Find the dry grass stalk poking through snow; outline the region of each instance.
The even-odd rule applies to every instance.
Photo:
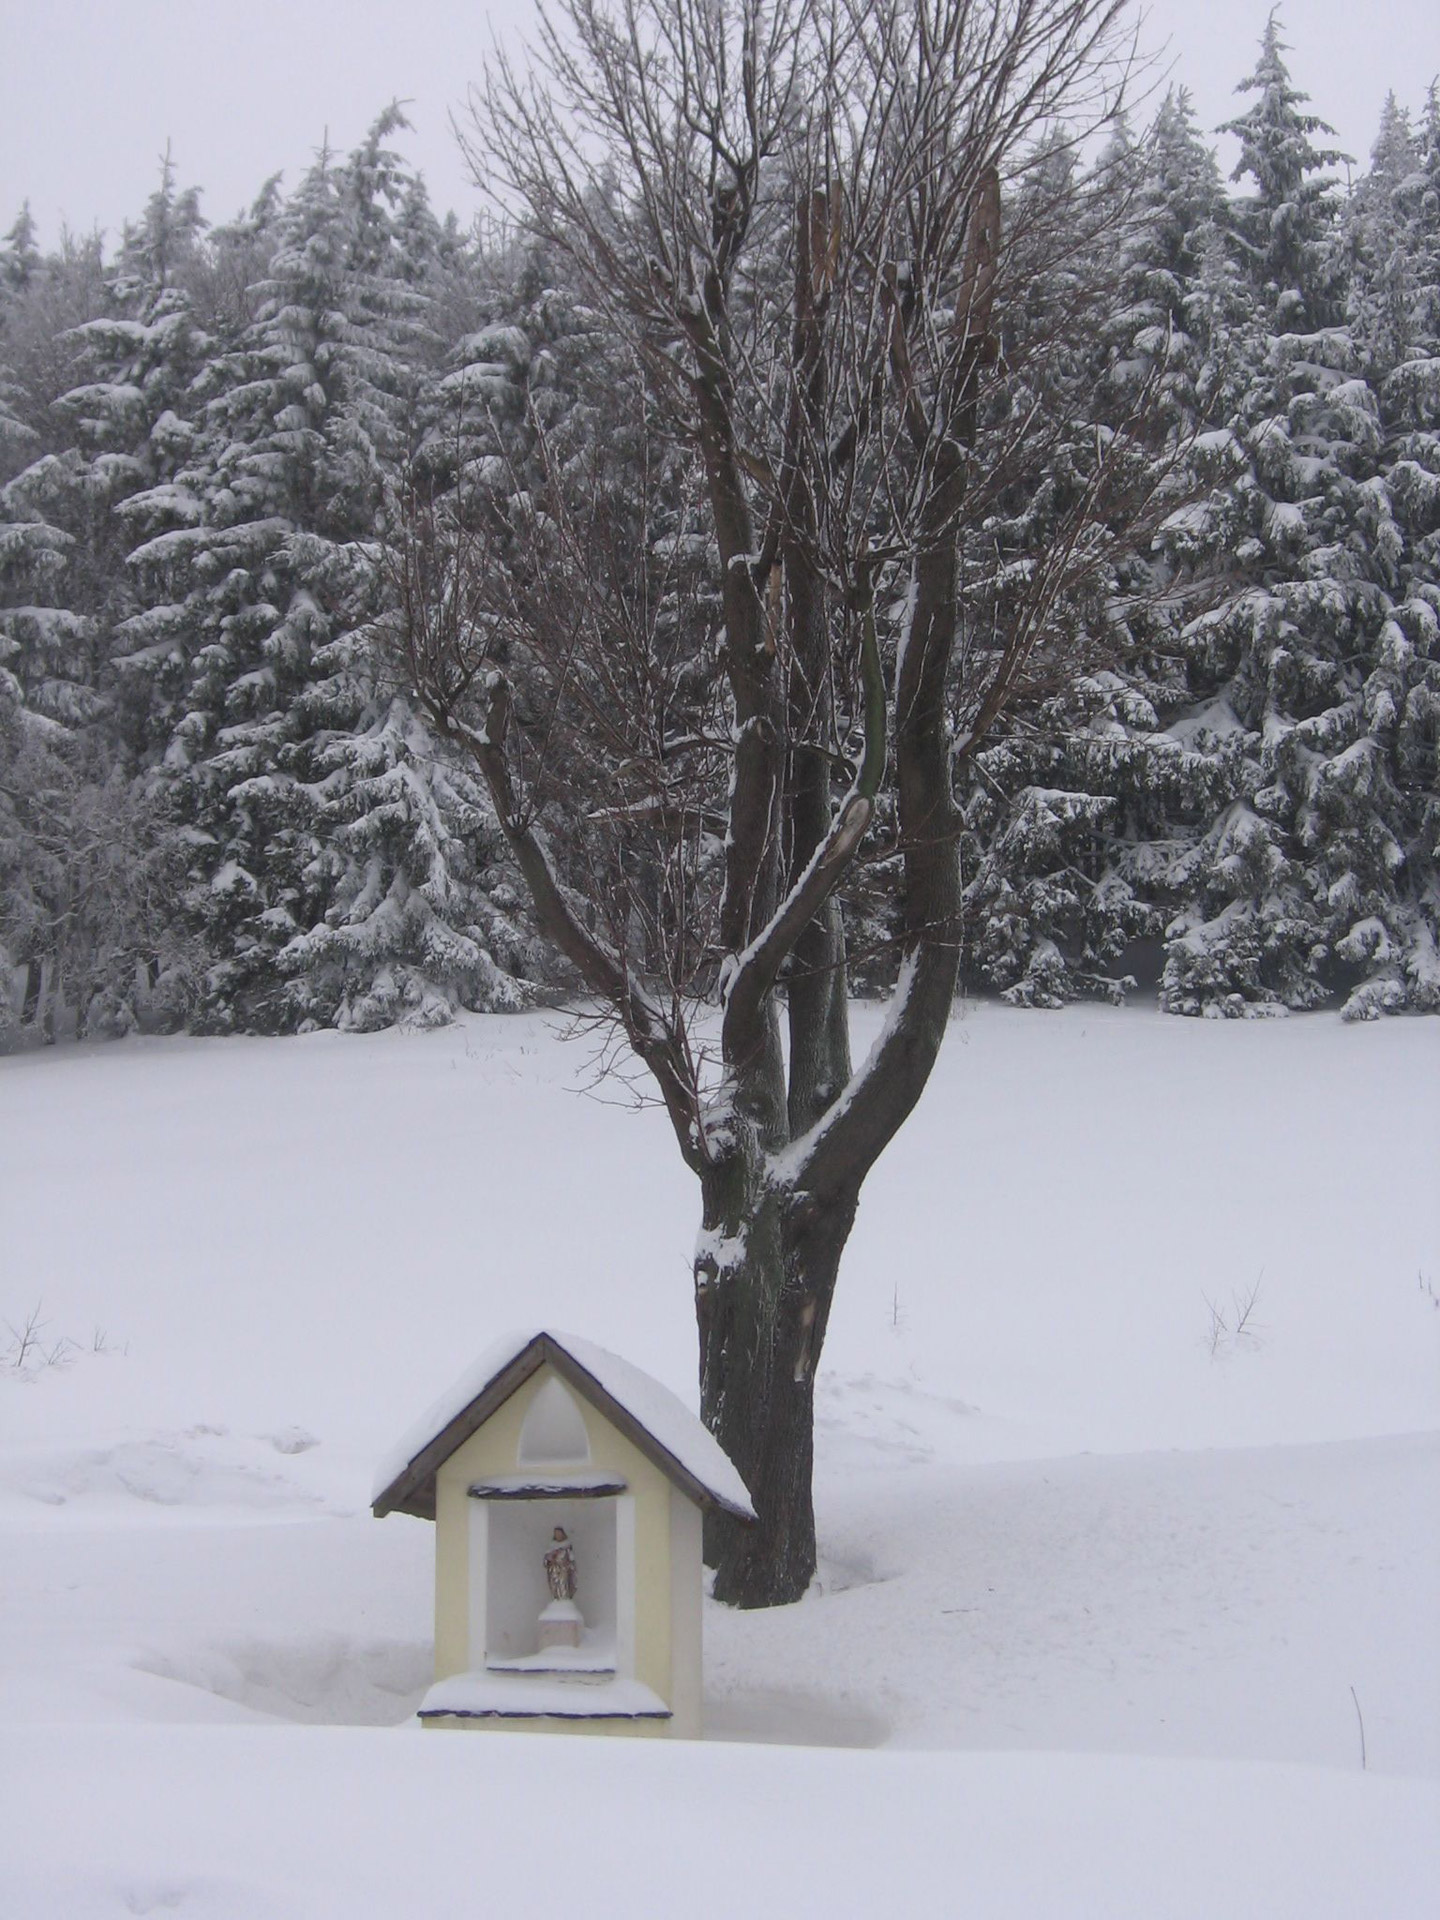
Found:
[[[1248,1291],[1236,1291],[1231,1294],[1228,1308],[1219,1307],[1207,1294],[1206,1303],[1209,1315],[1208,1348],[1212,1358],[1218,1358],[1246,1347],[1254,1348],[1260,1344],[1264,1329],[1255,1319],[1255,1309],[1260,1295],[1263,1273],[1258,1275]]]
[[[44,1317],[43,1300],[38,1302],[18,1321],[6,1319],[3,1323],[8,1339],[0,1355],[0,1368],[13,1375],[31,1376],[42,1370],[69,1366],[80,1354],[108,1355],[128,1351],[128,1343],[123,1347],[116,1346],[104,1328],[95,1325],[88,1345],[68,1335],[50,1336],[51,1323]]]

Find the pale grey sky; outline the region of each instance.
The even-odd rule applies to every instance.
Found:
[[[248,204],[267,174],[280,169],[292,184],[328,129],[332,145],[348,150],[391,97],[408,98],[415,129],[404,148],[427,177],[436,206],[469,218],[478,205],[449,131],[448,115],[483,62],[493,29],[509,43],[523,34],[533,11],[527,0],[289,0],[0,0],[0,232],[28,196],[46,244],[57,238],[62,221],[81,231],[98,224],[114,237],[124,219],[137,213],[158,179],[158,156],[171,141],[181,185],[199,184],[207,217],[218,222]],[[1367,154],[1387,87],[1414,109],[1440,68],[1440,7],[1432,0],[1284,0],[1282,14],[1292,73],[1358,160]],[[1270,0],[1151,0],[1145,41],[1154,48],[1168,40],[1176,79],[1191,87],[1202,126],[1210,128],[1239,108],[1231,89],[1250,69]]]

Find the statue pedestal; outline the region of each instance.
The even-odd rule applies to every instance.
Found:
[[[549,1602],[538,1615],[538,1648],[542,1650],[553,1647],[579,1648],[584,1627],[583,1617],[574,1600],[557,1599]]]

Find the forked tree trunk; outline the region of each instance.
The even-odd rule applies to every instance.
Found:
[[[545,934],[566,956],[653,1076],[684,1158],[701,1182],[703,1221],[694,1263],[703,1417],[749,1486],[759,1521],[708,1520],[705,1546],[720,1600],[751,1607],[798,1600],[816,1569],[812,1492],[814,1385],[841,1259],[866,1176],[920,1098],[942,1041],[958,973],[960,894],[945,692],[959,618],[956,530],[976,435],[978,375],[995,353],[991,314],[1000,189],[990,157],[1013,137],[1004,119],[958,136],[949,108],[972,113],[964,10],[894,46],[880,33],[876,77],[893,91],[895,177],[872,208],[869,171],[834,190],[832,145],[798,146],[789,341],[763,379],[736,340],[730,286],[748,244],[761,163],[790,137],[754,122],[759,98],[803,123],[799,94],[771,93],[762,58],[786,60],[752,7],[740,38],[741,154],[728,153],[715,119],[713,184],[689,206],[692,155],[638,196],[649,249],[640,260],[583,198],[559,196],[546,166],[528,177],[601,302],[628,314],[663,408],[685,384],[674,428],[700,455],[718,567],[731,763],[717,927],[705,939],[718,964],[721,1087],[707,1085],[672,966],[637,969],[633,941],[596,935],[556,873],[508,754],[510,689],[455,595],[437,597],[425,569],[436,550],[424,527],[396,573],[412,677],[437,725],[474,754]],[[851,1066],[839,894],[888,786],[904,878],[903,967],[883,1033],[858,1071]],[[663,94],[670,55],[653,66],[635,23],[623,34],[578,7],[568,17],[589,50],[597,89],[640,150],[663,121],[697,133],[685,65],[685,109]],[[597,618],[554,641],[545,601],[532,616],[523,579],[501,591],[494,617],[547,662],[557,690],[572,686],[573,646],[599,648],[612,586],[583,563],[577,593]],[[909,615],[887,687],[875,603],[878,582],[903,554],[910,565]],[[724,8],[664,8],[664,45],[699,49],[703,74],[724,38]],[[531,105],[502,87],[495,110],[521,170],[549,150]],[[1009,88],[1003,61],[1031,59],[1027,12],[987,87]],[[755,433],[779,392],[787,396],[779,434]],[[467,693],[485,689],[484,719],[466,718]],[[839,713],[835,687],[854,660],[854,682]],[[656,792],[671,793],[669,762],[656,765]],[[842,10],[834,22],[848,45],[856,23]],[[654,84],[669,104],[651,114]]]
[[[705,1559],[715,1570],[715,1598],[744,1608],[789,1603],[804,1595],[816,1567],[816,1540],[812,1493],[814,1385],[841,1256],[854,1217],[856,1195],[835,1196],[824,1206],[774,1184],[756,1189],[744,1177],[763,1173],[753,1161],[748,1169],[730,1168],[707,1193],[696,1286],[702,1417],[746,1480],[758,1518],[751,1526],[718,1512],[706,1520]],[[725,1222],[737,1197],[737,1180],[749,1188],[741,1219]]]

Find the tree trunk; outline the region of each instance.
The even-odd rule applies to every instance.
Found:
[[[25,980],[20,1019],[22,1027],[34,1026],[38,1024],[44,981],[44,962],[39,960],[30,960],[25,967]]]
[[[706,1520],[705,1558],[715,1570],[714,1597],[746,1608],[782,1604],[802,1598],[815,1572],[816,1542],[812,1494],[814,1384],[842,1251],[855,1216],[856,1194],[834,1195],[825,1204],[771,1179],[753,1142],[727,1165],[703,1177],[704,1218],[695,1272],[703,1419],[746,1480],[758,1519],[750,1526],[718,1513]]]

